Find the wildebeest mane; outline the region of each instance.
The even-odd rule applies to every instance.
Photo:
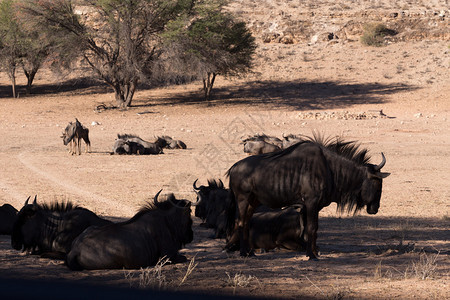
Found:
[[[117,137],[118,135],[118,139],[124,139],[124,140],[136,138],[140,138],[139,136],[132,134],[118,134]]]
[[[223,182],[219,181],[215,179],[209,179],[207,180],[209,188],[216,189],[223,189],[224,187]]]
[[[80,206],[76,205],[69,201],[63,201],[59,202],[57,201],[53,201],[55,202],[48,203],[36,204],[37,208],[42,210],[56,212],[60,212],[62,213],[73,210],[73,209],[77,209],[81,208]]]
[[[174,201],[177,201],[173,193],[169,193],[171,194],[168,194],[166,200],[159,201],[159,199],[156,205],[152,199],[150,202],[150,200],[145,203],[139,210],[129,221],[130,222],[135,220],[139,218],[143,215],[149,212],[158,210],[161,211],[169,211],[170,209],[175,207]]]

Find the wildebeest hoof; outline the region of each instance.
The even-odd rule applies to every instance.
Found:
[[[318,261],[320,260],[316,257],[311,257],[310,256],[309,261]]]

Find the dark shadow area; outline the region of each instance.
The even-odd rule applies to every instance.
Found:
[[[187,292],[160,291],[148,289],[141,289],[119,288],[117,287],[75,283],[59,280],[50,281],[0,278],[0,296],[4,299],[43,299],[47,300],[56,299],[64,299],[68,300],[73,299],[107,299],[111,300],[136,299],[192,299],[198,300],[207,299],[255,299],[250,297],[244,297],[212,295],[208,295],[197,293]]]
[[[256,81],[215,89],[213,91],[213,99],[209,101],[205,101],[202,97],[201,91],[195,92],[189,92],[183,95],[179,94],[174,94],[162,99],[158,100],[158,105],[203,105],[210,106],[233,105],[269,105],[275,107],[283,107],[298,110],[321,109],[330,109],[348,106],[358,104],[382,104],[385,100],[385,96],[397,93],[416,90],[416,87],[398,83],[396,84],[381,84],[377,83],[359,84],[347,84],[342,82],[326,81],[311,81],[307,82],[299,80],[282,82],[272,81]],[[154,105],[155,99],[150,99],[146,100],[136,100],[133,107],[142,107]]]
[[[59,82],[61,83],[43,84],[37,84],[32,86],[31,94],[27,95],[26,92],[26,85],[16,85],[16,93],[18,93],[19,97],[23,97],[39,95],[44,95],[75,92],[79,95],[87,95],[103,93],[109,93],[113,91],[108,85],[101,81],[88,77],[82,77]],[[0,98],[7,98],[12,97],[12,89],[10,85],[0,85]]]
[[[364,84],[348,84],[344,82],[332,81],[309,81],[296,80],[287,82],[275,81],[254,81],[213,89],[212,100],[205,101],[200,87],[197,91],[187,91],[184,95],[178,92],[159,99],[134,99],[131,108],[143,108],[156,105],[200,105],[211,106],[234,105],[267,105],[277,108],[288,108],[297,110],[328,109],[338,108],[358,104],[382,104],[385,100],[385,96],[397,93],[416,90],[416,87],[399,83],[389,84],[370,83]],[[43,95],[75,92],[79,95],[89,95],[99,93],[112,93],[111,88],[103,82],[89,77],[84,77],[65,81],[58,84],[46,84],[33,86],[31,95]],[[11,97],[11,86],[0,85],[0,98]],[[21,98],[25,95],[25,86],[20,85],[16,88]],[[152,89],[147,85],[142,84],[138,87],[138,91]],[[155,112],[146,110],[138,114],[150,114]]]
[[[356,216],[352,218],[326,217],[319,217],[319,226],[317,244],[320,248],[321,254],[340,253],[359,253],[363,252],[368,254],[379,255],[389,252],[391,254],[401,254],[411,252],[418,252],[439,253],[441,255],[450,255],[450,238],[449,225],[448,221],[425,218],[395,217],[388,218],[384,217]],[[192,244],[185,246],[188,248],[202,248],[203,246],[198,247],[195,243],[204,242],[206,237],[212,234],[214,230],[196,225],[194,228],[194,233],[202,236],[202,239],[195,239]],[[269,259],[275,256],[278,258],[287,258],[296,256],[299,252],[281,249],[279,250],[272,250],[264,254],[265,259]],[[215,239],[221,247],[225,247],[225,239]],[[238,252],[229,255],[236,256]],[[257,256],[260,251],[256,251]],[[437,243],[439,246],[432,245]]]
[[[327,217],[319,218],[318,244],[321,248],[321,252],[326,253],[338,252],[342,253],[365,252],[378,255],[389,252],[401,254],[407,252],[420,252],[422,251],[434,253],[438,252],[442,255],[450,255],[450,241],[449,222],[441,219],[403,217],[382,217],[356,216],[352,218],[337,218]]]

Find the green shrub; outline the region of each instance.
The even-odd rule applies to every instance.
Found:
[[[397,34],[397,32],[391,29],[387,28],[384,24],[376,23],[369,23],[371,24],[366,24],[364,27],[364,32],[362,36],[361,37],[361,42],[365,45],[378,47],[383,45],[384,43],[384,38],[389,35],[391,36]]]

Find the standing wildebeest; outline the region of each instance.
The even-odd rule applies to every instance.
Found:
[[[164,136],[160,137],[157,137],[156,141],[154,142],[157,144],[162,148],[173,149],[186,149],[187,147],[185,143],[183,141],[179,140],[175,140],[168,136]]]
[[[81,154],[81,140],[83,139],[85,143],[85,152],[91,151],[91,146],[89,138],[89,129],[85,127],[79,122],[77,117],[75,123],[71,122],[67,125],[62,135],[64,145],[69,144],[69,153],[76,154],[76,150],[78,149],[78,154]]]
[[[231,202],[230,204],[229,190],[224,188],[223,182],[219,179],[219,181],[211,179],[208,182],[208,186],[203,186],[197,187],[196,184],[197,180],[193,183],[193,187],[197,195],[197,202],[195,210],[195,216],[200,218],[204,221],[203,225],[209,228],[214,228],[215,231],[214,238],[224,238],[226,235],[228,221],[227,220]]]
[[[162,148],[158,144],[154,143],[148,142],[135,135],[125,134],[118,134],[118,138],[114,146],[113,153],[123,154],[118,152],[123,150],[117,150],[117,143],[122,143],[121,147],[126,150],[122,153],[131,154],[138,154],[142,155],[157,154],[163,154]],[[126,144],[128,146],[122,146]]]
[[[0,208],[0,235],[9,235],[12,233],[13,225],[17,217],[17,212],[18,212],[12,205],[8,204],[3,204]]]
[[[318,138],[298,143],[282,151],[278,152],[248,157],[234,164],[228,171],[230,189],[236,200],[239,216],[235,225],[240,241],[240,252],[242,256],[252,255],[249,246],[249,221],[253,214],[254,210],[260,203],[272,208],[283,207],[299,203],[304,204],[306,211],[306,221],[305,240],[307,244],[307,255],[312,259],[316,259],[318,255],[316,244],[319,212],[322,208],[327,206],[332,202],[336,202],[340,210],[357,211],[366,206],[368,214],[376,214],[379,208],[382,189],[382,179],[390,174],[379,172],[385,164],[386,160],[382,152],[382,162],[378,165],[370,164],[366,149],[360,150],[358,145],[354,142],[345,142],[337,138],[333,141],[322,141]],[[234,238],[227,243],[227,248],[233,248]]]
[[[35,196],[33,203],[28,203],[30,197],[28,197],[23,208],[18,213],[11,237],[11,244],[14,249],[28,251],[34,254],[49,255],[61,258],[69,251],[73,240],[82,232],[87,228],[94,225],[101,226],[112,223],[99,217],[94,213],[86,209],[73,205],[69,202],[63,203],[41,204],[37,204]]]
[[[148,203],[133,217],[127,221],[100,227],[91,227],[84,232],[73,242],[71,251],[68,253],[66,263],[71,270],[94,269],[119,269],[124,268],[133,269],[155,265],[161,257],[168,257],[172,263],[182,262],[186,261],[186,257],[177,252],[186,244],[192,242],[193,236],[190,202],[186,200],[176,200],[173,194],[169,195],[167,200],[163,202],[156,201],[160,191],[155,195],[153,204]]]

